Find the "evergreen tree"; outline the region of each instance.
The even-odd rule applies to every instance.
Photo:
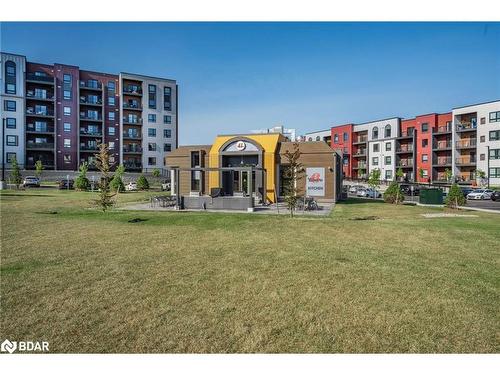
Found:
[[[100,172],[99,195],[95,202],[96,206],[100,208],[104,212],[109,208],[113,206],[114,204],[113,198],[115,194],[110,193],[110,172],[109,149],[107,143],[101,143],[99,146],[99,152],[96,156],[96,166]]]
[[[125,187],[123,181],[123,177],[125,170],[125,168],[121,163],[116,169],[115,173],[112,180],[111,181],[110,186],[111,190],[118,193],[121,192],[125,191]]]
[[[137,188],[140,190],[148,190],[149,188],[149,183],[145,176],[141,174],[137,181]]]
[[[161,175],[160,169],[156,168],[154,170],[153,168],[152,175],[155,180],[155,182],[159,182],[159,178]]]
[[[286,160],[286,165],[284,171],[285,178],[283,182],[283,188],[285,195],[285,201],[290,212],[290,216],[292,217],[300,197],[300,190],[298,187],[298,181],[303,178],[303,165],[298,161],[301,155],[299,144],[295,142],[293,145],[293,151],[286,150],[284,156]],[[264,196],[262,200],[266,200]]]
[[[464,206],[467,202],[465,197],[464,196],[462,191],[458,185],[458,184],[454,183],[451,187],[449,192],[445,200],[445,205],[451,208],[458,209],[459,206]]]
[[[77,190],[85,191],[89,189],[90,183],[86,175],[88,170],[88,162],[84,162],[80,165],[79,170],[79,174],[75,182],[75,186]]]

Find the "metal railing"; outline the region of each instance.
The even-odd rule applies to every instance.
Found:
[[[451,165],[452,163],[452,157],[441,157],[437,158],[435,165]]]
[[[405,130],[407,131],[402,131],[400,137],[412,137],[414,134],[414,130]]]
[[[142,124],[142,118],[137,118],[135,119],[124,117],[123,120],[124,123],[131,124]]]
[[[80,144],[80,150],[91,151],[99,151],[99,145],[92,145],[86,144],[88,145],[82,144]]]
[[[142,138],[141,134],[135,133],[130,133],[124,132],[123,134],[123,138],[136,139],[140,139]]]
[[[54,143],[44,142],[37,142],[39,143],[33,142],[27,142],[26,147],[26,148],[33,149],[39,149],[48,148],[53,149],[54,147]]]
[[[123,92],[125,93],[134,94],[138,94],[142,95],[142,89],[140,88],[136,88],[129,86],[124,86],[123,88]]]
[[[38,75],[34,73],[27,73],[26,75],[26,79],[30,81],[33,81],[47,83],[54,83],[54,78],[50,76]]]
[[[456,128],[457,131],[461,131],[474,130],[477,128],[477,123],[475,122],[459,122],[455,124]]]
[[[44,95],[38,94],[36,94],[32,92],[27,92],[26,97],[30,99],[34,99],[49,100],[54,100],[54,95],[48,93]]]
[[[434,142],[433,147],[433,149],[438,149],[436,150],[451,148],[452,143],[451,140],[446,140],[448,141],[442,141]]]
[[[464,157],[459,157],[455,159],[456,164],[460,165],[463,164],[469,164],[476,163],[476,157],[466,156],[462,156]]]
[[[80,135],[87,136],[97,136],[102,137],[102,132],[88,131],[84,129],[80,129]]]
[[[102,120],[102,116],[100,115],[94,116],[96,115],[91,115],[84,113],[80,113],[80,119],[87,120],[100,121]]]
[[[26,110],[26,114],[28,115],[39,116],[54,116],[54,111],[48,110],[34,110],[36,109],[32,107],[28,107]]]
[[[142,153],[142,147],[138,146],[135,147],[131,146],[128,147],[124,146],[123,148],[123,152],[126,153]]]
[[[124,161],[124,163],[123,164],[126,169],[142,169],[142,165],[141,163],[133,162]]]
[[[396,152],[413,152],[413,145],[408,145],[404,146],[401,146],[396,149]]]
[[[359,136],[354,139],[354,143],[358,143],[367,142],[368,138],[367,136]]]
[[[126,109],[133,109],[142,110],[142,105],[141,107],[140,103],[123,103],[123,108]]]
[[[35,124],[28,124],[26,130],[28,132],[42,133],[47,132],[53,133],[54,131],[54,127],[45,126],[40,128],[37,128],[33,125]]]
[[[469,139],[468,139],[456,141],[456,147],[459,148],[466,148],[475,147],[477,143],[477,139],[473,138]]]
[[[100,82],[92,81],[82,81],[84,80],[80,81],[80,87],[84,88],[95,89],[102,89],[102,85]]]
[[[435,134],[446,133],[451,132],[452,129],[450,125],[445,125],[447,126],[438,126],[435,132]]]
[[[414,161],[409,159],[404,159],[400,160],[397,166],[400,167],[413,167],[414,163]]]
[[[102,105],[102,103],[103,103],[101,98],[93,99],[89,100],[89,97],[82,96],[84,97],[80,97],[80,104],[89,104],[98,105]]]

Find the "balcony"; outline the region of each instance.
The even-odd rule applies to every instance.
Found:
[[[43,134],[50,134],[54,133],[54,128],[55,127],[46,125],[44,126],[36,126],[35,124],[29,123],[28,122],[26,129],[26,133]]]
[[[476,177],[474,172],[463,172],[458,175],[458,183],[468,183],[472,182],[476,180]]]
[[[81,97],[80,98],[80,103],[81,105],[94,106],[102,106],[103,104],[103,103],[101,98],[94,99],[96,98],[83,96]]]
[[[38,75],[34,73],[27,73],[26,76],[26,82],[30,83],[36,83],[50,85],[54,86],[54,77],[53,77],[46,75]]]
[[[92,81],[80,81],[80,88],[83,89],[98,91],[102,91],[102,85],[100,82]]]
[[[445,140],[447,141],[442,141],[434,142],[433,145],[433,149],[434,151],[451,150],[452,144],[451,140]]]
[[[447,125],[445,126],[441,126],[437,127],[437,128],[434,132],[434,134],[447,134],[451,133],[452,130],[451,125]]]
[[[455,124],[457,133],[458,132],[465,132],[476,131],[477,126],[477,122],[473,121],[474,122],[459,122]]]
[[[358,163],[357,165],[352,168],[355,170],[366,169],[367,167],[366,163]]]
[[[138,146],[130,145],[123,147],[123,153],[132,154],[142,154],[142,147]]]
[[[47,94],[40,93],[36,93],[32,91],[27,91],[27,92],[26,96],[27,100],[33,100],[42,101],[53,102],[55,99],[54,95],[51,93],[45,93]]]
[[[361,136],[353,138],[353,144],[359,144],[366,143],[368,139],[368,137],[366,136]]]
[[[413,138],[414,134],[414,130],[405,130],[407,131],[402,131],[399,137],[397,138],[400,139],[409,138]]]
[[[476,161],[476,157],[474,156],[463,156],[455,159],[455,163],[460,166],[466,166],[475,165]]]
[[[86,129],[82,128],[80,130],[80,136],[97,137],[101,138],[103,134],[99,131],[90,131]]]
[[[366,154],[366,150],[357,150],[359,151],[355,151],[357,152],[352,155],[357,158],[362,157],[366,157],[367,153]]]
[[[138,87],[130,86],[126,85],[124,86],[123,87],[123,93],[127,95],[140,96],[142,96],[142,88]]]
[[[99,144],[80,144],[80,151],[94,152],[98,152],[99,150]]]
[[[53,110],[45,109],[44,110],[38,109],[38,110],[32,107],[28,107],[26,110],[26,114],[27,116],[36,117],[48,117],[53,118],[54,116],[54,112]]]
[[[141,125],[142,123],[142,118],[136,118],[124,117],[123,120],[123,124],[126,125]]]
[[[141,107],[140,103],[123,103],[123,109],[127,110],[142,111],[142,105]]]
[[[45,169],[54,169],[55,166],[54,161],[55,160],[48,160],[38,159],[41,161],[44,168]],[[35,162],[27,162],[26,165],[26,169],[35,169],[36,167]]]
[[[396,153],[413,153],[413,144],[407,144],[405,145],[400,145],[400,146],[396,148]]]
[[[141,170],[142,168],[142,163],[138,162],[131,161],[125,160],[123,164],[126,170]]]
[[[137,133],[133,133],[123,132],[123,139],[135,139],[139,140],[143,138],[142,137],[141,134]]]
[[[85,113],[80,113],[80,120],[88,121],[101,122],[102,122],[102,117],[100,114],[96,116],[96,115]]]
[[[452,157],[438,157],[434,164],[432,165],[436,167],[440,167],[451,166],[452,164]]]
[[[476,148],[477,140],[478,139],[472,138],[471,139],[467,139],[456,141],[456,148],[459,149],[465,149]]]
[[[26,147],[27,149],[40,150],[48,150],[53,151],[54,149],[54,143],[44,142],[35,142],[29,141],[26,143]]]
[[[398,167],[405,168],[413,168],[414,164],[414,163],[413,159],[401,159],[397,165]]]

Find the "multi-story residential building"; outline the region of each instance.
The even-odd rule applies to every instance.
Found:
[[[67,170],[76,171],[83,162],[88,162],[91,169],[95,167],[95,156],[101,143],[108,144],[110,151],[110,161],[116,165],[123,163],[128,171],[139,171],[163,167],[166,154],[178,147],[178,88],[175,80],[126,73],[114,74],[82,70],[76,66],[57,64],[50,65],[26,61],[25,56],[1,53],[2,117],[6,119],[6,148],[4,153],[9,161],[15,156],[21,166],[31,170],[40,159],[45,169]]]
[[[323,141],[330,145],[331,143],[331,129],[326,129],[328,130],[324,130],[308,133],[306,133],[304,137],[305,141]]]
[[[281,125],[279,125],[271,128],[252,130],[251,133],[258,134],[263,134],[276,133],[283,134],[289,141],[294,142],[296,141],[296,129],[288,129]]]
[[[13,54],[1,53],[0,58],[0,96],[1,114],[2,122],[6,122],[2,128],[2,137],[5,141],[0,143],[0,148],[4,146],[6,148],[1,150],[1,157],[0,161],[3,163],[5,157],[5,165],[9,168],[14,157],[22,169],[25,164],[25,151],[24,147],[25,141],[25,128],[24,124],[25,102],[25,87],[26,57]]]

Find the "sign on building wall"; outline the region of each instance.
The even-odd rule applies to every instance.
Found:
[[[306,196],[325,196],[325,168],[306,168]]]

